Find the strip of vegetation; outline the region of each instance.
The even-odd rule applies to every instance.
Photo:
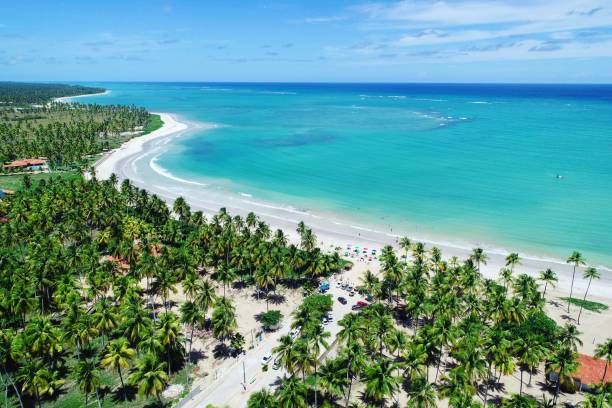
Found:
[[[609,307],[606,305],[598,302],[580,299],[572,298],[571,303],[577,306],[580,306],[587,310],[599,313],[602,311],[608,310]],[[569,301],[569,297],[561,297],[561,299],[567,302]]]
[[[148,134],[159,129],[163,126],[164,123],[161,118],[160,115],[156,114],[149,114],[148,120],[147,120],[146,124],[143,129],[143,134]]]
[[[0,82],[0,105],[43,104],[49,102],[55,98],[102,93],[106,89],[100,88],[77,85],[55,84],[30,83],[10,82]]]

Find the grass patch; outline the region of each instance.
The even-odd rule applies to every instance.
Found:
[[[146,125],[143,129],[143,134],[148,134],[156,130],[160,129],[163,125],[164,123],[161,118],[160,115],[154,114],[149,114],[149,118]]]
[[[577,306],[582,306],[584,309],[598,313],[602,311],[608,310],[608,306],[602,303],[574,298],[572,298],[570,303]],[[569,297],[561,297],[561,299],[567,302],[569,301]]]
[[[82,177],[79,173],[75,171],[71,171],[67,172],[42,173],[36,174],[29,174],[31,181],[34,186],[38,181],[43,180],[47,180],[53,177],[57,177],[69,179],[76,179]],[[0,189],[6,189],[16,191],[23,189],[23,182],[22,182],[24,175],[22,174],[15,174],[17,175],[0,176]]]

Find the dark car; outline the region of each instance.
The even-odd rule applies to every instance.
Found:
[[[338,297],[338,299],[337,299],[340,303],[344,305],[345,304],[347,303],[347,299],[343,297]]]

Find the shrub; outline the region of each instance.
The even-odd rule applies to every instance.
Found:
[[[264,330],[276,330],[278,327],[283,317],[283,316],[279,310],[271,310],[261,314],[260,317],[260,321]]]

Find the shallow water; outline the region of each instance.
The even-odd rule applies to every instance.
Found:
[[[545,257],[565,258],[574,249],[582,251],[591,262],[612,267],[612,86],[444,85],[389,85],[103,83],[112,93],[80,100],[103,103],[133,103],[153,110],[177,113],[190,120],[220,124],[217,128],[196,132],[168,143],[167,150],[156,158],[155,166],[169,175],[239,194],[246,199],[263,200],[325,215],[351,225],[398,233],[471,245],[481,243]]]

